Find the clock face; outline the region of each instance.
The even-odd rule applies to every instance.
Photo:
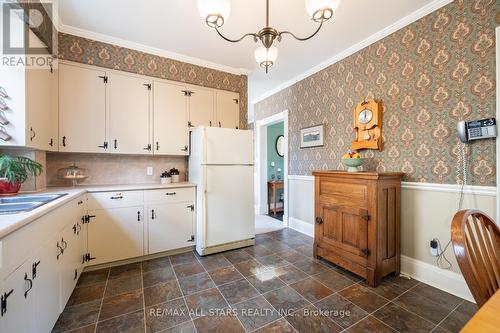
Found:
[[[371,110],[367,109],[363,109],[359,114],[358,120],[360,124],[365,124],[369,123],[372,119],[373,118],[373,114]]]

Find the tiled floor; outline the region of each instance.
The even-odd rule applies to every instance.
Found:
[[[417,281],[396,277],[387,278],[378,288],[369,288],[357,277],[333,265],[312,259],[312,239],[290,229],[281,230],[256,236],[256,246],[201,258],[192,252],[83,274],[65,310],[59,319],[53,332],[91,333],[174,332],[301,332],[430,332],[441,333],[458,332],[477,309],[473,304]]]

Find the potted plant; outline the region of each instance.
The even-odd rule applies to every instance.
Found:
[[[179,170],[175,168],[172,168],[169,172],[172,178],[172,183],[177,183],[179,182],[180,174]]]
[[[167,184],[171,183],[171,174],[167,171],[166,171],[162,173],[160,177],[161,184]]]
[[[29,176],[36,176],[40,175],[43,169],[41,164],[29,158],[21,156],[0,155],[0,196],[11,196],[16,195],[19,191],[21,184],[25,182]]]

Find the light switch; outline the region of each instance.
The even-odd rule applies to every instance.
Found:
[[[148,168],[147,166],[147,176],[153,176],[153,167],[149,166]]]

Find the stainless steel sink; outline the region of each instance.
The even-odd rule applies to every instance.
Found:
[[[36,195],[19,195],[14,197],[10,197],[0,198],[0,214],[9,214],[25,212],[29,211],[44,205],[63,196],[68,195],[65,193],[60,194]]]

